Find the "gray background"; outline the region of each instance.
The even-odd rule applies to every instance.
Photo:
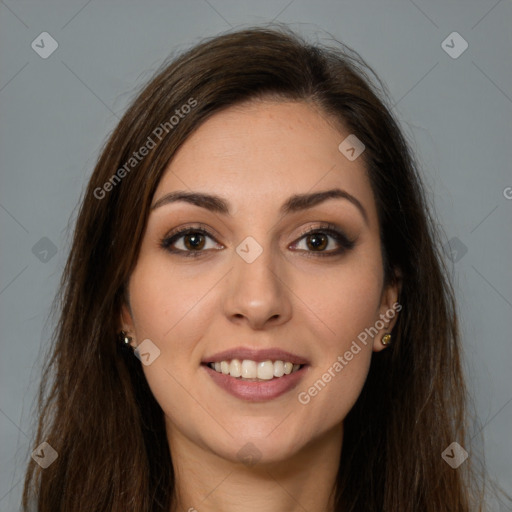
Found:
[[[474,428],[476,446],[483,437],[489,473],[512,494],[512,392],[511,361],[512,275],[510,271],[512,210],[511,136],[512,106],[512,4],[511,0],[433,1],[419,0],[331,1],[281,0],[256,2],[228,0],[157,1],[0,1],[0,157],[1,161],[0,226],[2,235],[0,277],[1,336],[0,379],[0,511],[18,511],[24,469],[34,447],[31,442],[34,399],[52,322],[46,320],[66,257],[75,210],[102,144],[135,93],[171,52],[184,50],[206,36],[212,36],[232,28],[277,20],[304,34],[325,41],[328,32],[359,52],[387,84],[401,123],[421,163],[439,223],[443,225],[453,260],[451,269],[459,300],[465,359],[479,422]],[[450,57],[440,44],[454,31],[458,31],[470,46],[457,58]],[[49,32],[60,46],[45,60],[30,45],[43,32]],[[491,508],[505,510],[497,502]]]

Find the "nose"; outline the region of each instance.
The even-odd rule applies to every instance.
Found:
[[[249,327],[255,330],[259,330],[280,325],[288,321],[292,313],[291,295],[293,295],[288,283],[286,274],[276,255],[271,254],[271,250],[266,249],[250,264],[236,253],[233,255],[234,267],[228,275],[224,304],[224,309],[226,316],[231,322],[240,323],[247,323]]]

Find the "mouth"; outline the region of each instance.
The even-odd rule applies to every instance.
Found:
[[[286,394],[295,388],[306,375],[310,367],[309,361],[304,358],[279,349],[253,350],[255,349],[238,348],[207,357],[201,362],[201,366],[216,385],[232,396],[250,402],[262,402],[272,400]]]

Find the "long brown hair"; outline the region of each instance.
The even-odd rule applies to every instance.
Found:
[[[117,335],[125,285],[136,263],[153,194],[171,158],[195,128],[220,109],[248,100],[267,97],[313,102],[326,116],[338,121],[365,144],[364,160],[377,204],[386,279],[391,282],[399,271],[402,281],[400,301],[403,307],[394,329],[392,348],[373,355],[369,375],[359,399],[344,421],[344,438],[336,489],[336,511],[428,512],[481,510],[480,492],[472,487],[471,458],[454,470],[440,455],[454,441],[467,448],[465,399],[466,391],[460,358],[459,335],[454,297],[438,248],[438,239],[414,158],[388,104],[384,87],[358,54],[340,43],[332,47],[310,44],[283,27],[262,27],[228,33],[203,42],[164,66],[136,98],[105,145],[83,197],[71,249],[56,302],[60,316],[41,386],[35,446],[46,440],[58,453],[57,461],[44,470],[31,460],[26,476],[23,499],[24,511],[36,507],[39,512],[120,511],[170,511],[175,480],[161,409],[151,393],[138,360],[121,350]],[[147,154],[139,159],[133,155],[148,146]]]

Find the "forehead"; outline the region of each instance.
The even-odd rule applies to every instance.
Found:
[[[334,125],[331,119],[313,106],[304,102],[277,102],[260,100],[231,107],[215,114],[201,125],[182,145],[167,168],[155,194],[155,198],[176,190],[198,191],[222,196],[227,198],[237,212],[256,203],[266,208],[276,209],[291,195],[324,190],[338,187],[357,197],[367,210],[372,221],[376,215],[373,196],[362,157],[350,162],[339,150],[337,146],[350,134]]]

